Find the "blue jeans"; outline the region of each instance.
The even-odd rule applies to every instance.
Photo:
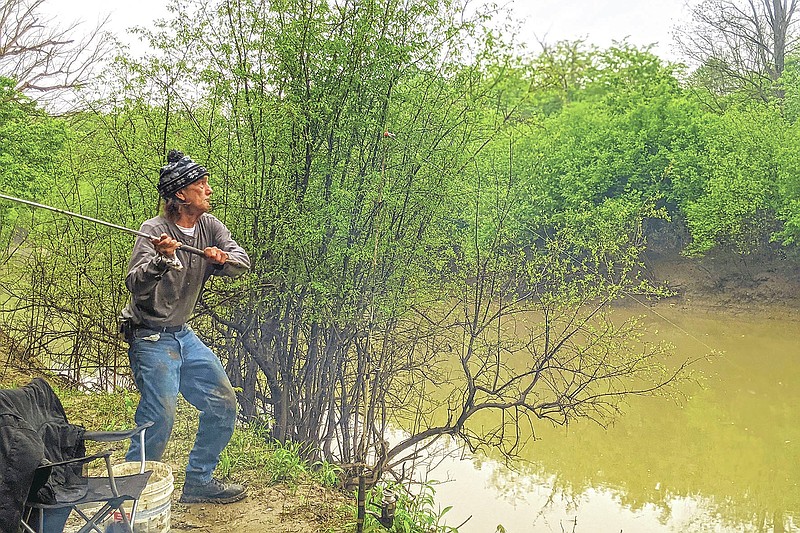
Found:
[[[135,330],[128,351],[133,376],[141,397],[135,416],[136,425],[151,421],[156,423],[145,432],[146,460],[160,461],[174,425],[178,392],[200,411],[199,426],[193,448],[190,453],[186,473],[186,482],[192,484],[209,482],[219,461],[220,454],[231,438],[236,417],[236,400],[234,391],[220,361],[188,326],[176,333],[159,333],[143,328]],[[139,461],[141,456],[139,437],[135,436],[131,441],[126,457],[126,461]]]

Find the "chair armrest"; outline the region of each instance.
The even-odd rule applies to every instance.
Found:
[[[40,464],[36,470],[71,464],[81,464],[93,461],[97,459],[109,457],[113,454],[113,450],[105,450],[92,455],[56,462],[47,462]]]
[[[84,439],[99,442],[111,442],[125,440],[137,435],[146,429],[154,425],[154,422],[147,422],[133,429],[127,430],[104,432],[106,431],[88,431],[84,433]]]

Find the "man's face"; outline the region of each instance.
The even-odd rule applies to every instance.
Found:
[[[187,204],[187,208],[201,212],[210,212],[211,210],[209,199],[213,191],[208,182],[208,177],[207,175],[202,178],[185,187],[175,194],[178,198]]]

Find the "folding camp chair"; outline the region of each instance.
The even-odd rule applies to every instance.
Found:
[[[17,473],[17,478],[26,480],[29,485],[21,488],[28,493],[21,514],[21,530],[28,533],[49,533],[62,532],[68,517],[73,510],[87,523],[78,533],[101,532],[101,524],[110,513],[116,511],[121,521],[118,529],[131,533],[138,501],[152,472],[145,470],[144,452],[138,474],[115,476],[111,464],[111,449],[91,455],[85,455],[85,441],[108,442],[126,440],[138,434],[143,450],[145,430],[154,424],[149,422],[131,430],[110,432],[86,431],[81,427],[69,423],[60,401],[45,380],[37,378],[23,388],[0,392],[0,415],[15,416],[19,423],[15,429],[22,429],[11,437],[3,433],[3,443],[14,442],[15,446],[1,446],[6,456],[0,458],[8,464],[19,464],[18,457],[29,456],[41,450],[39,464],[32,472]],[[85,475],[89,463],[102,458],[105,463],[105,473],[95,476]],[[129,517],[121,506],[131,501],[131,512]],[[85,504],[93,505],[96,509],[88,516]]]
[[[70,491],[59,491],[60,486],[54,486],[55,503],[42,503],[30,500],[26,503],[27,519],[23,518],[22,524],[23,530],[32,533],[48,533],[54,530],[46,522],[46,517],[51,514],[57,522],[56,529],[62,532],[64,523],[69,513],[64,511],[74,511],[87,523],[77,533],[95,531],[103,533],[98,526],[112,511],[116,511],[122,521],[122,531],[131,533],[138,501],[152,472],[145,470],[145,464],[143,460],[138,474],[119,476],[114,475],[111,460],[112,450],[107,450],[96,454],[56,463],[45,464],[37,468],[37,474],[41,471],[43,476],[49,476],[53,468],[61,466],[83,465],[101,458],[105,460],[105,474],[100,477],[86,477],[86,492],[80,499],[72,499]],[[124,440],[138,434],[144,451],[144,430],[154,424],[149,422],[132,430],[115,432],[84,432],[84,439],[100,442],[108,442]],[[83,505],[101,503],[100,507],[89,516],[84,512]],[[122,506],[127,501],[134,502],[129,518]]]

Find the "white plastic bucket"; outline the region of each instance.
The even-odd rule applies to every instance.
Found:
[[[174,480],[171,468],[168,464],[150,461],[146,461],[145,470],[152,470],[152,473],[138,503],[133,529],[134,533],[169,533],[171,525],[171,498],[174,488]],[[112,467],[115,476],[131,475],[139,473],[141,462],[124,462]],[[121,522],[122,520],[118,513],[113,513],[110,521]],[[122,506],[130,519],[131,503]]]

